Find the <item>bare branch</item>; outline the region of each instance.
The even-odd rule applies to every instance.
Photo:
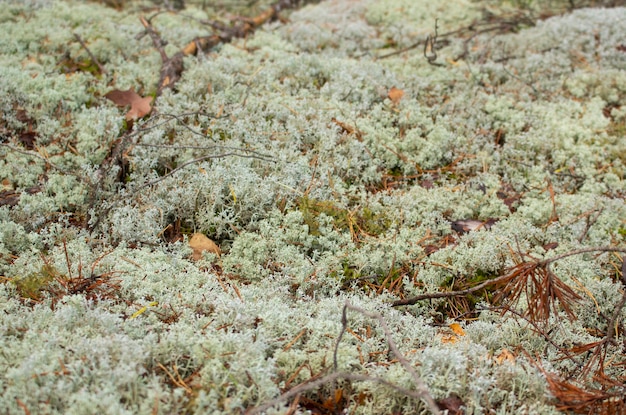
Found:
[[[447,298],[467,295],[483,289],[492,285],[501,283],[515,276],[519,271],[517,266],[511,269],[507,274],[491,279],[487,280],[477,286],[463,290],[447,292],[426,293],[414,297],[400,300],[393,302],[391,306],[402,306],[415,304],[419,301],[430,299],[443,298]],[[626,248],[623,248],[607,246],[608,247],[593,247],[580,249],[571,251],[540,261],[532,262],[528,262],[528,264],[536,264],[535,267],[545,267],[561,259],[571,256],[593,252],[617,252],[626,253]]]
[[[76,33],[74,33],[74,38],[78,41],[88,54],[93,63],[97,65],[99,69],[101,74],[106,74],[107,72],[105,68],[93,54],[90,50],[86,45],[82,38]]]
[[[369,312],[359,307],[353,306],[347,301],[344,306],[344,317],[345,315],[345,310],[348,309],[358,312],[370,318],[373,318],[377,320],[382,328],[390,348],[393,353],[405,370],[410,373],[417,388],[417,392],[420,398],[426,402],[432,413],[437,414],[439,413],[438,406],[430,394],[426,385],[418,375],[412,366],[404,356],[400,352],[397,348],[392,336],[391,332],[384,319],[380,314]],[[347,327],[347,319],[342,318],[342,334]],[[339,336],[338,341],[342,338]],[[334,360],[336,363],[336,355]]]
[[[351,381],[368,381],[382,384],[406,396],[422,400],[427,404],[428,408],[432,413],[437,415],[441,413],[437,404],[430,394],[427,387],[404,356],[399,352],[393,339],[391,332],[384,319],[380,314],[369,312],[359,307],[354,306],[346,302],[342,311],[342,328],[337,340],[333,354],[334,372],[321,378],[305,382],[293,388],[274,399],[267,402],[260,406],[248,409],[245,413],[247,415],[253,415],[258,414],[276,405],[295,397],[304,392],[316,389],[321,386],[335,381],[341,379]],[[404,388],[381,378],[365,375],[342,372],[337,371],[338,367],[337,358],[338,346],[347,328],[347,311],[349,309],[361,313],[367,317],[376,319],[381,326],[388,344],[391,350],[400,363],[411,375],[418,390],[412,390]]]

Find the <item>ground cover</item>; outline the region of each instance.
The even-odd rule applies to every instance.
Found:
[[[626,8],[610,2],[349,0],[209,3],[204,1],[8,1],[0,9],[0,326],[0,406],[6,414],[55,413],[431,413],[625,413],[625,366],[626,140]]]

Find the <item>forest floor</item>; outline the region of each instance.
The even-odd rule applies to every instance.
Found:
[[[487,414],[626,413],[626,137],[626,8],[620,1],[467,1],[385,0],[269,1],[103,1],[3,0],[0,17],[0,412],[7,414],[172,414],[176,413],[293,414],[397,414],[410,413]]]

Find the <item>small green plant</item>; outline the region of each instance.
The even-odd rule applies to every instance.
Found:
[[[376,212],[367,206],[362,208],[356,208],[352,210],[338,206],[336,202],[328,200],[316,200],[307,196],[303,196],[298,199],[297,205],[299,210],[302,212],[305,224],[309,227],[310,235],[319,236],[319,226],[318,217],[323,214],[331,218],[334,226],[338,230],[344,232],[350,232],[354,241],[358,241],[363,236],[369,235],[374,236],[378,236],[387,231],[393,222],[390,216],[385,212]]]
[[[114,276],[119,274],[115,271],[99,274],[94,273],[99,262],[109,253],[103,254],[92,263],[90,275],[84,275],[82,263],[79,263],[77,277],[71,274],[71,264],[65,241],[63,245],[68,270],[67,274],[61,272],[46,258],[42,256],[44,264],[38,272],[31,273],[25,277],[17,277],[12,280],[21,299],[39,302],[46,297],[51,297],[52,305],[67,295],[81,294],[90,299],[96,301],[105,297],[113,298],[119,295],[119,285]]]
[[[17,277],[12,280],[21,298],[32,300],[37,302],[40,301],[45,292],[50,290],[52,285],[61,275],[54,266],[47,264],[43,264],[39,272],[32,273],[24,277]]]

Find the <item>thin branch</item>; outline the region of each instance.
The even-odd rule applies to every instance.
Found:
[[[160,72],[159,82],[157,88],[156,97],[160,96],[164,89],[172,87],[180,78],[184,69],[183,60],[184,56],[183,52],[178,52],[169,58],[165,52],[164,47],[167,43],[163,41],[161,37],[154,28],[149,20],[143,17],[139,19],[152,40],[154,46],[160,54],[162,62]]]
[[[221,117],[211,116],[207,114],[191,113],[186,113],[178,115],[166,113],[162,113],[158,116],[169,117],[170,119],[174,119],[179,122],[182,126],[194,134],[206,139],[207,135],[192,128],[180,118],[191,115],[204,115],[210,118],[217,119],[226,117],[224,116]],[[154,127],[149,127],[152,128]]]
[[[169,59],[163,47],[167,44],[156,31],[149,20],[141,16],[140,20],[146,31],[146,32],[150,37],[155,48],[159,53],[161,57],[162,63],[166,63]]]
[[[261,413],[275,405],[285,402],[292,398],[304,392],[316,389],[321,386],[335,381],[339,379],[351,381],[368,381],[382,384],[406,396],[425,401],[430,411],[434,414],[441,414],[437,404],[430,394],[427,387],[404,356],[398,350],[393,340],[391,332],[384,319],[380,314],[369,312],[359,307],[354,306],[346,302],[342,311],[342,328],[337,339],[333,355],[334,372],[318,379],[303,383],[293,388],[276,398],[256,407],[248,409],[245,413],[247,415],[253,415]],[[337,371],[338,367],[337,357],[339,344],[347,328],[347,311],[348,309],[361,313],[367,317],[376,319],[381,326],[385,335],[388,344],[391,350],[400,363],[412,376],[418,390],[412,390],[404,388],[381,378],[358,374]]]
[[[218,145],[210,146],[188,145],[170,145],[152,144],[138,143],[134,146],[141,147],[150,147],[176,150],[185,149],[191,149],[210,150],[214,149],[229,150],[235,152],[247,153],[243,155],[233,154],[242,157],[246,157],[257,158],[266,161],[276,162],[275,158],[270,155],[259,152],[255,150],[231,146]],[[217,155],[213,157],[216,158],[221,155]],[[230,153],[225,155],[231,155]]]
[[[341,340],[341,336],[347,328],[347,318],[345,318],[345,310],[348,309],[361,313],[367,317],[376,319],[379,323],[385,335],[388,344],[391,350],[406,371],[410,373],[417,388],[417,392],[420,398],[424,400],[433,414],[439,414],[439,409],[435,401],[430,394],[426,385],[418,375],[412,366],[404,356],[400,352],[397,348],[393,340],[391,332],[384,319],[380,314],[369,312],[359,307],[353,306],[347,301],[344,306],[344,311],[342,317],[342,331],[337,341]],[[336,355],[333,359],[336,365]],[[336,352],[338,347],[336,347],[334,352]]]
[[[616,343],[614,339],[616,333],[615,326],[623,309],[626,304],[626,291],[625,289],[620,302],[616,306],[612,316],[608,324],[607,331],[605,338],[606,343],[614,344]]]
[[[142,184],[142,185],[135,189],[136,192],[144,188],[153,186],[158,183],[173,175],[186,167],[193,164],[201,162],[206,160],[218,158],[224,158],[230,156],[234,156],[244,158],[253,158],[262,160],[267,161],[275,161],[275,160],[267,158],[266,157],[253,154],[239,154],[235,152],[228,153],[224,153],[216,155],[210,155],[197,158],[188,161],[179,166],[168,173],[150,182]]]
[[[413,305],[422,300],[441,298],[447,298],[467,295],[483,289],[489,286],[503,282],[515,275],[519,271],[515,266],[509,273],[492,279],[487,280],[477,286],[463,290],[447,292],[426,293],[410,298],[394,301],[391,306],[398,306]],[[607,247],[594,247],[584,248],[567,252],[550,258],[535,262],[536,267],[541,267],[548,266],[552,263],[567,257],[586,253],[597,252],[617,252],[626,253],[626,248],[606,246]]]
[[[539,262],[542,264],[546,264],[547,265],[562,259],[568,257],[581,254],[595,252],[615,252],[626,253],[626,248],[622,248],[610,246],[603,247],[594,247],[584,248],[567,252],[544,260]]]
[[[97,65],[99,69],[101,74],[106,74],[107,72],[105,68],[93,54],[90,50],[86,45],[82,38],[76,33],[73,34],[75,38],[81,45],[85,50],[89,56],[93,63]]]
[[[53,163],[47,158],[43,156],[36,152],[23,150],[12,146],[6,143],[0,143],[0,145],[7,148],[12,151],[29,156],[33,157],[38,158],[55,169],[64,174],[69,175],[69,172],[59,167]]]
[[[246,415],[254,415],[259,414],[274,406],[287,401],[292,398],[304,392],[314,390],[321,386],[335,381],[341,379],[351,381],[359,381],[372,382],[382,384],[404,395],[417,399],[423,399],[423,396],[417,391],[404,388],[379,377],[374,377],[366,375],[354,374],[343,372],[335,372],[321,378],[308,382],[303,383],[289,390],[278,397],[267,402],[259,406],[250,408],[243,413]],[[435,402],[435,407],[436,411],[429,407],[433,414],[441,414]]]
[[[437,51],[436,53],[437,48],[438,28],[438,18],[435,21],[435,26],[434,35],[428,35],[424,44],[424,48],[423,53],[425,58],[427,59],[428,63],[434,66],[445,66],[442,64],[436,62],[437,58]]]
[[[521,16],[516,20],[508,20],[501,17],[501,20],[491,21],[475,22],[465,27],[441,34],[437,34],[435,38],[447,38],[455,35],[462,36],[468,33],[472,34],[464,41],[464,46],[465,52],[461,55],[454,59],[456,60],[460,59],[467,54],[467,44],[473,39],[479,35],[495,31],[502,33],[515,30],[523,24],[533,24],[532,20],[525,16]],[[376,59],[383,59],[404,53],[417,48],[422,45],[426,45],[429,40],[427,39],[418,41],[404,48],[380,56]]]
[[[486,281],[476,286],[464,290],[445,292],[426,293],[410,298],[399,300],[392,303],[394,307],[398,306],[413,305],[422,300],[441,298],[447,298],[467,295],[483,289],[491,285],[497,284],[509,278],[513,273],[508,273],[506,274]]]

